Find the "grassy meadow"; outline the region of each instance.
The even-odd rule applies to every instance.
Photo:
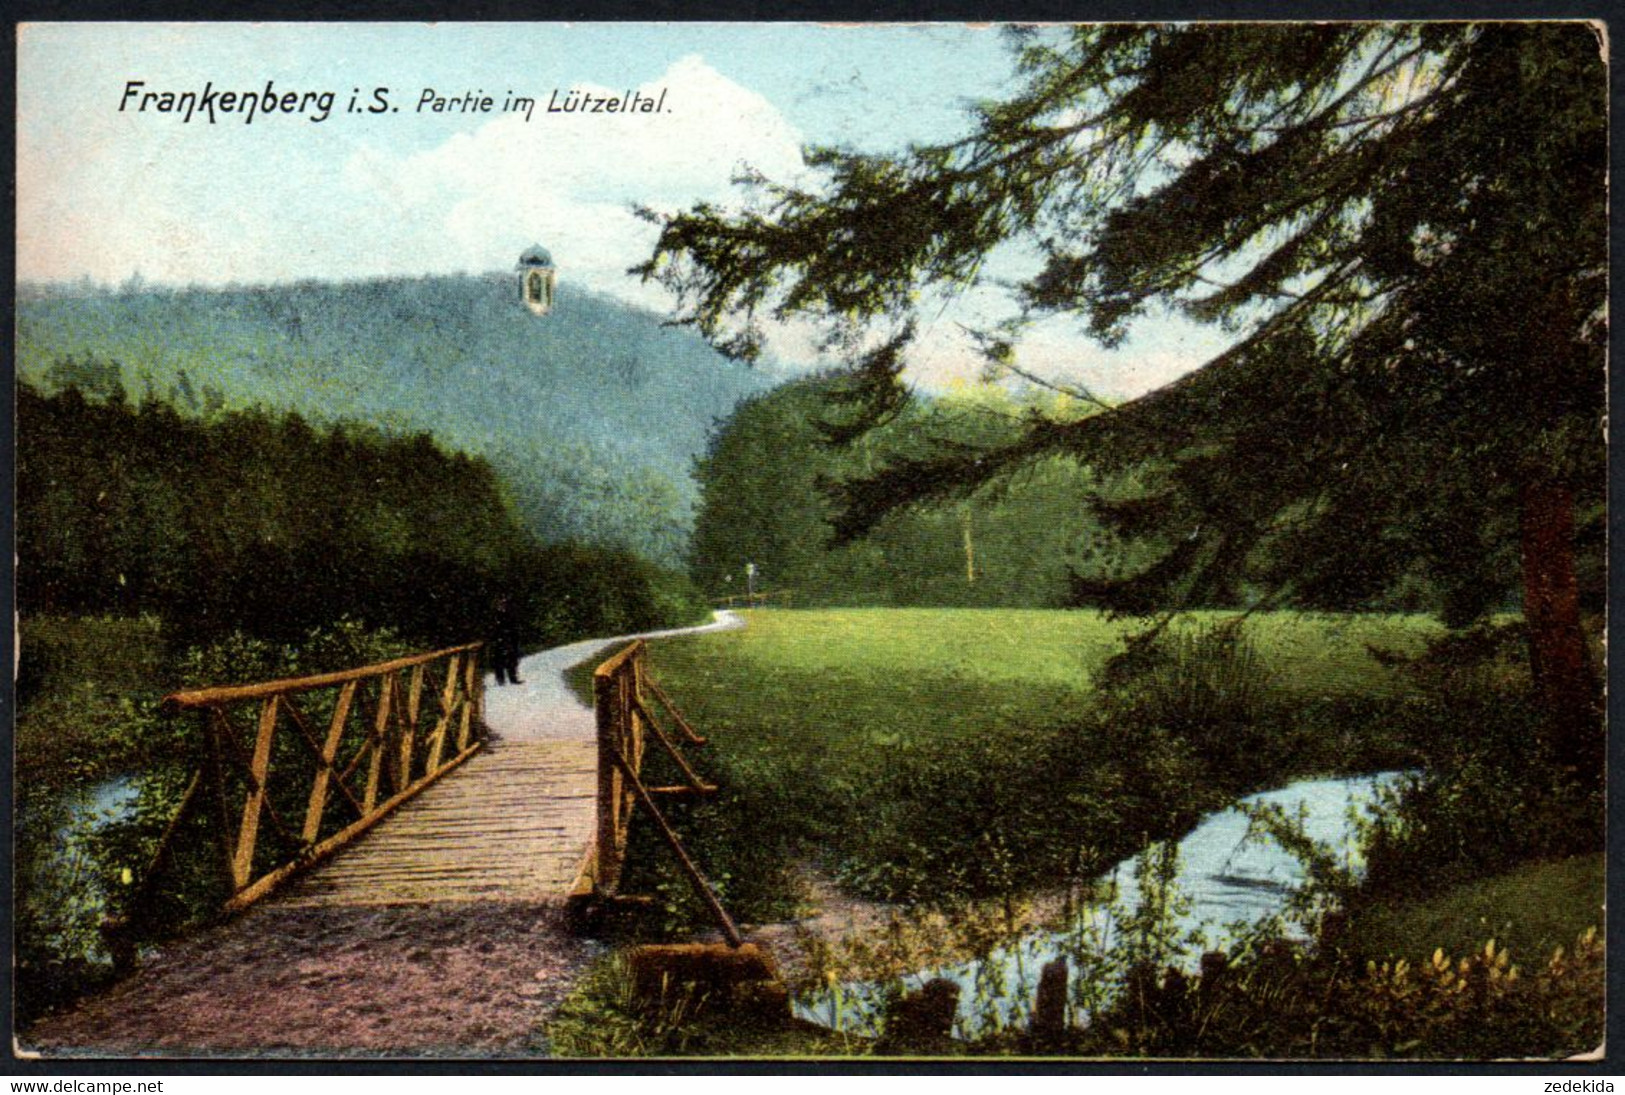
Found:
[[[1598,853],[1534,862],[1502,875],[1467,883],[1414,902],[1361,910],[1353,938],[1363,956],[1379,960],[1399,956],[1416,965],[1426,960],[1435,946],[1454,956],[1472,952],[1492,940],[1521,964],[1538,964],[1560,947],[1572,947],[1577,936],[1602,923],[1601,899],[1606,891],[1604,855]]]
[[[768,682],[796,675],[870,676],[876,685],[907,687],[911,681],[962,680],[979,688],[1059,688],[1077,697],[1088,694],[1093,675],[1143,623],[1132,619],[1113,621],[1093,610],[911,609],[877,608],[798,611],[759,610],[746,612],[747,629],[665,639],[653,648],[655,663],[673,682],[692,682],[700,702],[707,702],[716,683],[743,675]],[[1404,688],[1402,678],[1371,655],[1368,645],[1405,655],[1418,654],[1426,640],[1442,632],[1436,621],[1426,615],[1258,613],[1246,623],[1247,636],[1259,649],[1274,684],[1301,698],[1393,693]],[[1235,617],[1235,612],[1188,613],[1171,626],[1188,630]],[[979,704],[966,711],[933,712],[933,716],[979,718]]]

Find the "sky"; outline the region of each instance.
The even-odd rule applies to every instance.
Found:
[[[833,144],[877,151],[952,138],[968,128],[966,106],[1012,88],[1011,57],[995,28],[956,25],[826,26],[808,24],[32,24],[18,29],[17,273],[20,281],[218,285],[509,270],[522,249],[540,241],[554,254],[562,293],[573,282],[666,313],[672,301],[624,272],[651,253],[656,229],[632,215],[634,203],[674,212],[700,201],[737,202],[731,179],[745,164],[778,181],[804,177],[803,146]],[[1081,337],[1074,320],[1051,321],[1030,340],[1021,363],[1045,375],[1121,397],[1151,389],[1208,358],[1223,342],[1209,331],[1166,319],[1149,321],[1123,349],[1107,353]],[[910,376],[929,389],[975,378],[981,365],[959,325],[987,318],[984,302],[966,298],[927,316]],[[550,113],[572,94],[665,98],[661,113]],[[782,331],[770,347],[793,366],[825,365],[803,328]],[[214,120],[182,97],[203,100],[213,90]],[[529,112],[502,109],[514,96],[536,100]]]

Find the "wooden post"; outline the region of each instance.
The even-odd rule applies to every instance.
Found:
[[[260,818],[266,795],[265,781],[268,774],[271,749],[277,718],[280,697],[273,695],[263,702],[251,768],[251,784],[245,805],[232,870],[234,890],[242,890],[249,881]]]
[[[1052,1041],[1064,1034],[1066,1027],[1066,1014],[1068,971],[1068,964],[1066,955],[1062,955],[1042,966],[1035,1001],[1030,1030],[1033,1037],[1046,1041]]]
[[[372,751],[369,760],[367,781],[364,796],[364,811],[370,815],[376,803],[382,762],[387,750],[387,733],[395,673],[379,677],[379,690],[376,713],[369,747]]]
[[[635,688],[634,668],[627,666],[619,675],[618,705],[619,739],[615,745],[623,757],[631,757],[633,776],[641,764],[643,751],[641,725],[637,720],[633,703]],[[629,781],[622,781],[623,792],[618,802],[617,829],[617,854],[623,860],[628,846],[631,815],[636,799]]]
[[[960,509],[960,513],[967,584],[974,584],[976,580],[975,554],[973,538],[973,525],[972,510],[969,502],[964,502]]]
[[[422,687],[425,671],[424,665],[413,666],[410,679],[407,703],[407,718],[411,729],[415,731],[419,715]]]
[[[469,741],[475,708],[476,682],[478,678],[478,651],[471,651],[465,659],[460,704],[460,726],[457,747],[458,752],[466,751]]]
[[[630,665],[629,696],[629,717],[635,729],[636,753],[634,763],[640,773],[647,746],[647,721],[645,717],[646,710],[644,702],[644,679],[646,675],[646,647],[640,646]]]
[[[460,665],[459,655],[453,654],[448,662],[446,678],[440,697],[441,710],[430,738],[430,749],[425,768],[425,774],[430,774],[438,770],[446,736],[453,716],[453,709]]]
[[[315,843],[328,796],[329,783],[333,772],[333,765],[358,682],[350,681],[341,686],[328,732],[321,754],[321,764],[315,776],[301,839],[307,844]]]
[[[616,823],[620,796],[619,773],[613,762],[617,681],[613,676],[594,678],[598,765],[597,796],[597,856],[595,888],[600,895],[609,893],[618,881],[619,863],[617,856]]]
[[[404,713],[400,763],[400,776],[397,791],[405,789],[411,782],[412,763],[415,746],[415,733],[417,725],[424,668],[420,665],[413,667],[409,682]]]

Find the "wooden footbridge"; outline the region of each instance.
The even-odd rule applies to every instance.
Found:
[[[486,727],[482,644],[465,645],[338,673],[172,694],[162,702],[165,713],[197,720],[191,738],[198,755],[181,801],[129,903],[129,915],[109,925],[116,953],[130,954],[162,903],[195,898],[200,878],[213,878],[221,911],[234,913],[276,891],[284,905],[355,906],[451,902],[568,902],[588,906],[616,898],[633,815],[642,812],[663,837],[731,945],[740,946],[738,930],[662,814],[663,797],[712,793],[681,749],[704,743],[647,671],[644,643],[638,639],[604,662],[596,671],[594,736],[502,741]],[[681,782],[652,788],[643,781],[644,754],[652,747],[667,755]]]

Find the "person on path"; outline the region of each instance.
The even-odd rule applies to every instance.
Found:
[[[509,598],[503,595],[496,600],[492,628],[492,656],[496,680],[499,685],[524,683],[517,675],[521,653],[520,626],[518,614]]]

